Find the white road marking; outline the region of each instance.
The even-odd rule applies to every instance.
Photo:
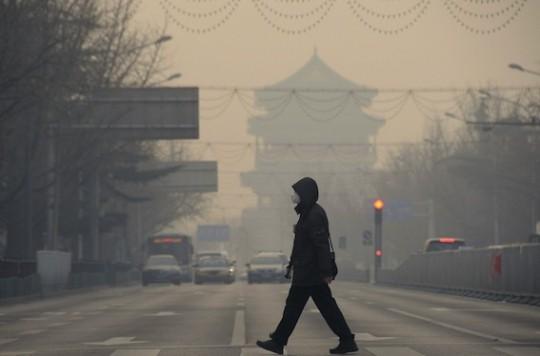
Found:
[[[70,324],[70,322],[59,322],[55,323],[52,323],[46,326],[51,327],[59,327],[64,326]]]
[[[449,308],[441,307],[433,307],[431,308],[430,309],[430,310],[442,312],[449,311],[451,310]]]
[[[0,352],[0,356],[22,356],[31,355],[35,353],[37,351],[12,351],[10,352]]]
[[[160,353],[160,349],[135,350],[124,349],[126,350],[117,350],[110,355],[111,356],[156,356]]]
[[[513,356],[536,356],[540,355],[540,347],[496,347],[494,349],[500,352]]]
[[[239,302],[238,301],[237,306],[242,308],[245,307],[245,303],[243,302]]]
[[[103,312],[101,311],[94,311],[90,312],[86,312],[85,315],[90,315],[90,316],[103,314]]]
[[[146,316],[160,316],[158,317],[165,316],[173,316],[180,315],[180,313],[177,313],[173,311],[161,311],[154,314],[146,314]]]
[[[245,345],[246,341],[245,322],[245,314],[244,310],[237,310],[236,312],[234,325],[232,337],[231,342],[231,346],[241,346]]]
[[[45,331],[45,329],[36,329],[32,330],[27,330],[20,333],[19,336],[36,335],[41,333]]]
[[[48,320],[48,318],[42,317],[35,317],[33,318],[21,318],[22,321],[39,321]]]
[[[44,312],[43,315],[52,316],[61,316],[66,314],[66,312]]]
[[[306,312],[311,313],[319,313],[319,310],[316,308],[309,308],[311,309],[307,309]]]
[[[395,337],[378,337],[373,335],[369,333],[359,333],[355,332],[355,338],[360,341],[379,341],[384,340],[395,339]]]
[[[423,355],[407,347],[399,347],[387,346],[389,347],[383,346],[385,347],[368,347],[366,348],[368,351],[376,356],[423,356]]]
[[[273,355],[274,354],[270,352],[257,347],[245,347],[247,348],[242,348],[240,356],[255,356],[268,355],[272,354]],[[286,348],[284,350],[284,355],[288,355]]]
[[[82,344],[88,345],[109,346],[125,345],[134,344],[146,343],[148,341],[134,341],[132,340],[136,337],[112,337],[114,338],[109,338],[109,339],[102,342],[90,342],[84,343]]]
[[[398,309],[392,308],[386,309],[392,312],[406,316],[420,320],[439,326],[449,329],[487,339],[491,341],[500,341],[506,343],[516,343],[515,341],[479,332],[465,328],[437,321],[433,319],[410,313]]]
[[[10,343],[19,340],[15,338],[5,339],[1,339],[0,337],[0,345],[2,345]]]

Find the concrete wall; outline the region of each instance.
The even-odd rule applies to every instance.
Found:
[[[480,291],[507,294],[540,296],[540,244],[522,244],[518,245],[496,246],[487,248],[444,252],[437,252],[413,255],[408,259],[397,269],[380,271],[378,278],[379,282],[417,287]]]

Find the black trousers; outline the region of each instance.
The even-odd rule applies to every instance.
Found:
[[[291,285],[287,299],[282,318],[276,329],[272,334],[272,339],[276,342],[285,346],[297,323],[310,296],[326,322],[332,331],[342,340],[346,340],[353,337],[350,329],[345,320],[343,315],[331,293],[330,287],[326,284],[312,286],[299,286]]]

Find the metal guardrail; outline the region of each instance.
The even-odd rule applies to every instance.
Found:
[[[377,282],[422,288],[458,291],[471,294],[480,293],[491,295],[503,295],[533,299],[540,299],[540,244],[518,244],[512,245],[491,246],[487,248],[441,252],[435,252],[413,255],[395,270],[385,270],[379,271]]]
[[[73,290],[85,288],[92,288],[104,286],[113,286],[124,285],[140,281],[140,272],[136,270],[116,271],[112,269],[106,272],[88,272],[70,273],[69,280],[67,287],[68,290]],[[34,274],[24,277],[16,277],[0,278],[0,300],[8,298],[15,298],[29,296],[42,296],[44,292],[41,287],[40,279],[38,274]]]

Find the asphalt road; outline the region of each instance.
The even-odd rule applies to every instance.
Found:
[[[289,285],[270,284],[252,285],[236,283],[232,285],[209,284],[201,285],[184,284],[178,287],[165,285],[119,288],[0,307],[0,355],[53,355],[132,356],[213,355],[268,355],[254,346],[256,339],[266,338],[280,318]],[[357,337],[361,350],[356,355],[394,356],[497,355],[525,356],[540,355],[540,308],[536,307],[493,302],[460,297],[344,282],[331,284],[336,298]],[[287,349],[288,355],[325,355],[337,342],[311,301],[307,306]]]

